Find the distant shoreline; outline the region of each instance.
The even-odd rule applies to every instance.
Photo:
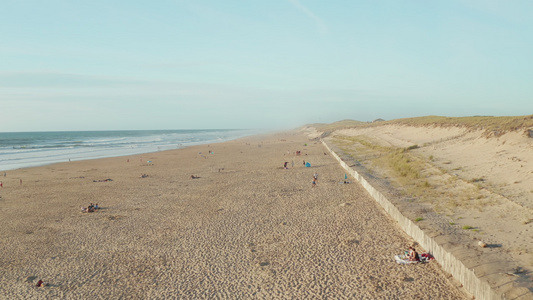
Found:
[[[152,130],[120,131],[96,131],[44,132],[0,133],[0,171],[8,171],[18,169],[42,166],[63,162],[98,159],[103,158],[129,156],[182,148],[190,146],[227,141],[259,133],[253,130],[234,130],[230,129],[214,130],[199,130]]]

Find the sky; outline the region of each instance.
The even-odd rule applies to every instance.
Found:
[[[155,1],[109,0],[0,0],[2,11],[0,22],[0,132],[25,131],[258,128],[265,129],[291,128],[310,123],[329,123],[346,119],[365,121],[435,115],[455,117],[479,115],[489,116],[516,116],[533,114],[533,1],[527,0],[363,0],[194,0],[161,0]]]

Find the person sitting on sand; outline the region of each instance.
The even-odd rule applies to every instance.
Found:
[[[81,212],[84,213],[88,212],[87,208],[85,207],[81,207]]]
[[[96,210],[100,208],[97,203],[94,205],[94,209]]]
[[[36,287],[44,287],[48,285],[41,280],[39,280],[36,285]]]
[[[409,251],[407,256],[410,261],[418,261],[420,260],[419,255],[413,247],[409,247]]]
[[[101,180],[93,180],[93,182],[103,182],[114,181],[111,179],[105,179]]]

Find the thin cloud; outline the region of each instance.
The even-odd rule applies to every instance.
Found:
[[[291,4],[301,12],[303,13],[312,19],[315,23],[320,34],[326,34],[328,31],[327,27],[320,17],[319,17],[309,9],[305,6],[300,3],[299,0],[288,0]]]
[[[106,76],[95,76],[80,74],[56,72],[52,71],[22,71],[20,72],[0,72],[0,88],[9,88],[13,87],[26,88],[30,87],[34,88],[39,87],[45,87],[52,88],[56,87],[67,88],[92,87],[113,86],[135,85],[143,83],[143,81],[128,79],[115,78]]]
[[[201,67],[217,65],[222,65],[222,63],[205,61],[195,61],[191,62],[166,62],[147,64],[141,65],[144,67],[151,67],[161,69],[175,69],[190,68]]]

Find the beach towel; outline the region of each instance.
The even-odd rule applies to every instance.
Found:
[[[396,263],[401,264],[408,264],[419,263],[419,261],[411,261],[405,256],[407,255],[397,255],[393,258],[395,258]]]
[[[419,261],[412,261],[407,258],[407,254],[396,255],[395,258],[394,256],[396,262],[399,264],[405,264],[422,263],[426,263],[434,259],[434,257],[429,253],[423,253],[419,255],[420,259]]]

